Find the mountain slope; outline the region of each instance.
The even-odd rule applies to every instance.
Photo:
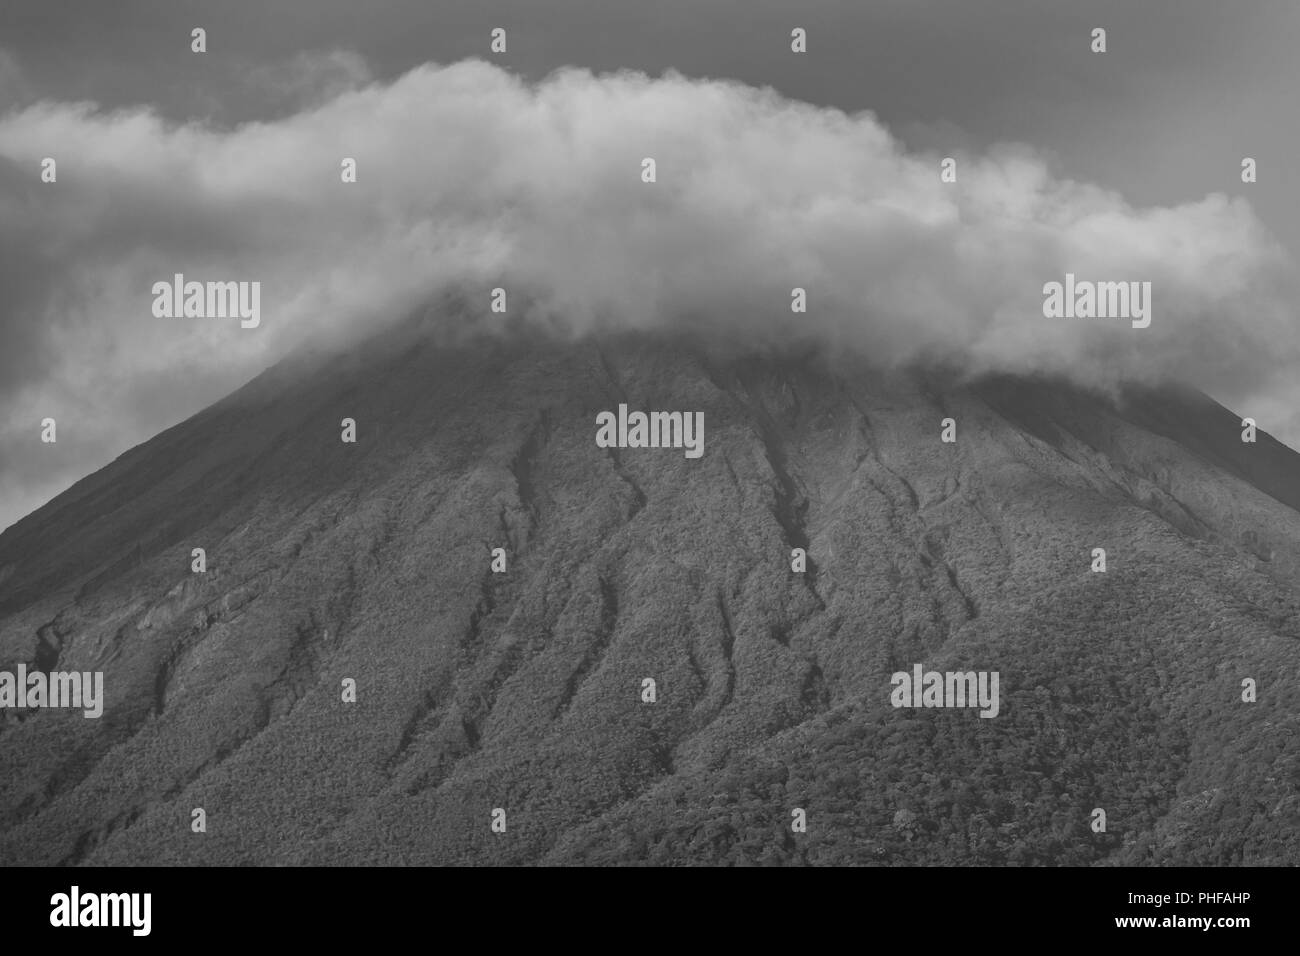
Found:
[[[446,341],[406,327],[344,355],[286,362],[213,407],[125,455],[0,536],[0,663],[104,671],[108,702],[99,721],[64,712],[5,712],[0,725],[0,861],[15,863],[1300,863],[1300,692],[1300,457],[1269,439],[1242,445],[1239,419],[1195,393],[1136,391],[1118,404],[1055,383],[1003,380],[968,386],[813,357],[739,357],[679,339]],[[634,409],[703,411],[705,451],[597,448],[594,417],[623,402]],[[1001,712],[890,707],[890,674],[925,668],[999,672]],[[190,573],[192,547],[206,548],[208,572]],[[808,550],[808,573],[791,572],[793,547]],[[490,549],[507,550],[507,573],[491,572]],[[357,420],[357,443],[340,442],[342,418]],[[790,832],[794,807],[807,809],[807,833]],[[207,833],[190,832],[192,808],[205,808]],[[943,418],[957,420],[957,442],[939,441]],[[1243,678],[1258,682],[1258,703],[1241,702]],[[1093,548],[1106,549],[1107,572],[1091,572]],[[1088,827],[1095,807],[1107,810],[1106,833]],[[507,810],[506,833],[489,828],[496,807]],[[356,680],[357,702],[341,701],[343,679]],[[656,680],[657,702],[642,702],[644,678]]]

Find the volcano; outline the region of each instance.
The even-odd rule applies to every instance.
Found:
[[[0,861],[10,864],[324,864],[1213,865],[1300,864],[1300,456],[1264,434],[1243,442],[1241,418],[1191,389],[1141,388],[1103,396],[1058,381],[881,370],[847,356],[729,349],[666,333],[578,338],[443,336],[419,320],[378,335],[356,349],[289,358],[203,412],[125,454],[0,535],[0,668],[103,674],[103,712],[11,708],[0,712]],[[621,408],[703,414],[702,452],[597,442],[597,419]],[[890,677],[917,672],[997,674],[998,708],[896,706]]]

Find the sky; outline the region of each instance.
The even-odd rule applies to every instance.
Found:
[[[941,358],[980,371],[1048,371],[1096,385],[1183,376],[1294,447],[1300,447],[1296,265],[1300,258],[1300,124],[1294,122],[1300,6],[1291,0],[1096,2],[751,0],[380,2],[74,2],[7,0],[0,8],[0,529],[130,448],[215,401],[307,338],[375,324],[418,305],[442,282],[505,283],[580,332],[607,323],[646,327],[701,313],[753,337],[789,335],[789,288],[809,286],[812,305],[801,334],[858,347],[891,363]],[[1152,326],[1140,332],[1096,324],[1044,325],[1040,285],[1069,269],[1101,278],[1149,278],[1157,289]],[[263,282],[265,323],[254,331],[220,320],[160,320],[150,313],[151,285],[174,274]],[[638,179],[641,156],[660,163],[653,194]],[[339,156],[358,158],[358,183],[339,183]],[[958,184],[939,184],[938,160],[958,158]],[[59,421],[56,445],[39,442],[41,418]],[[791,28],[807,29],[807,54],[790,52]],[[1258,160],[1258,183],[1241,183],[1243,156]],[[40,182],[44,156],[58,159],[57,183]],[[1090,30],[1107,29],[1107,53],[1090,52]],[[507,53],[489,52],[492,28],[507,30]],[[207,53],[190,51],[192,27],[207,30]]]

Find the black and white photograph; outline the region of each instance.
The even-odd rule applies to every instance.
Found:
[[[1014,933],[1046,915],[1066,938],[1086,919],[1111,938],[1250,940],[1254,874],[1300,866],[1300,7],[1294,0],[103,0],[5,0],[0,7],[0,880],[31,890],[6,923],[130,942],[185,923],[176,888],[278,885],[256,874],[284,867],[333,887],[433,884],[440,869],[853,868],[852,885],[895,887],[897,913],[928,913],[903,885],[1063,888],[1004,924]],[[766,893],[811,889],[797,874]]]

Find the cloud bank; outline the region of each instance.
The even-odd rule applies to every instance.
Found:
[[[940,182],[938,154],[908,154],[874,117],[800,103],[738,83],[564,69],[533,85],[482,61],[419,67],[389,84],[372,83],[359,60],[332,52],[318,64],[298,61],[280,85],[309,104],[285,119],[224,129],[166,123],[148,110],[102,112],[94,104],[41,102],[0,115],[0,443],[0,491],[15,497],[49,476],[49,463],[24,465],[41,418],[51,414],[96,462],[68,458],[67,469],[83,471],[220,396],[307,337],[364,329],[405,314],[451,284],[519,290],[536,314],[574,334],[609,328],[705,327],[742,342],[810,341],[861,352],[886,366],[935,361],[970,371],[1054,372],[1091,385],[1179,378],[1213,391],[1266,386],[1300,359],[1294,265],[1244,202],[1218,194],[1174,207],[1135,208],[1110,190],[1054,177],[1047,163],[1023,145],[957,157],[957,182]],[[230,319],[154,319],[150,286],[179,272],[190,278],[262,282],[262,327],[246,331]],[[1153,320],[1146,330],[1116,320],[1043,318],[1043,285],[1069,272],[1085,279],[1152,282]],[[807,289],[807,314],[789,310],[793,287]],[[39,181],[44,156],[58,162],[57,184]],[[343,157],[357,160],[357,183],[339,180]],[[327,94],[300,88],[312,75],[329,78]],[[641,182],[644,157],[656,161],[657,183]]]

